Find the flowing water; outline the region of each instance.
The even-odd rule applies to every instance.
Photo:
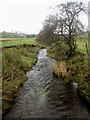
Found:
[[[5,117],[6,118],[86,118],[90,119],[90,111],[87,107],[82,101],[77,94],[77,84],[73,83],[71,84],[73,85],[65,85],[63,81],[58,78],[55,78],[52,73],[53,68],[52,68],[54,63],[56,61],[46,56],[47,52],[47,50],[45,49],[41,49],[39,53],[38,60],[36,64],[32,69],[31,71],[27,72],[27,77],[28,79],[23,86],[18,94],[18,96],[15,100],[15,103],[12,108],[7,114]]]

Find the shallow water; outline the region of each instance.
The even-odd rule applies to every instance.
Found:
[[[90,112],[85,104],[80,99],[77,94],[77,89],[76,84],[69,85],[65,85],[63,81],[58,78],[55,78],[52,73],[53,68],[52,68],[54,63],[56,61],[46,56],[47,52],[47,50],[46,49],[42,49],[39,53],[38,60],[36,64],[31,71],[27,72],[27,77],[28,79],[23,86],[18,94],[18,96],[15,100],[15,103],[12,108],[7,114],[5,117],[8,118],[89,118],[90,120]]]
[[[47,49],[41,49],[38,56],[38,59],[42,59],[46,58],[47,53]]]

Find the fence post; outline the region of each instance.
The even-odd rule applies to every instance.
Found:
[[[90,72],[90,0],[88,3],[88,55],[89,53],[88,60],[88,64],[89,70]]]

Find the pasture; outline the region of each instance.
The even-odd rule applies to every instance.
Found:
[[[76,43],[77,47],[77,51],[79,51],[86,54],[87,53],[86,44],[86,42],[88,46],[88,40],[86,39],[82,40],[84,39],[77,39]]]
[[[33,45],[31,44],[36,45],[37,43],[35,39],[36,38],[15,38],[17,39],[13,38],[11,41],[11,38],[9,38],[5,39],[7,38],[3,39],[0,41],[0,47],[9,47],[16,46],[25,45],[23,44],[28,45]]]

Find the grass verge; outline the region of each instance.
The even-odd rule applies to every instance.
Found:
[[[37,55],[40,49],[40,46],[39,46],[35,44],[37,46],[32,47],[28,46],[23,47],[22,45],[22,47],[18,47],[16,46],[15,48],[11,48],[3,49],[2,54],[2,74],[3,78],[2,83],[2,110],[3,114],[10,108],[13,102],[13,100],[16,96],[17,92],[18,92],[20,87],[25,81],[27,79],[25,75],[27,71],[31,69],[32,65],[36,62],[37,58]]]
[[[67,56],[65,54],[68,48],[66,46],[64,50],[63,48],[65,47],[61,46],[61,48],[56,46],[52,46],[52,48],[50,47],[49,51],[48,49],[49,53],[49,56],[57,60],[58,61],[54,66],[54,73],[58,76],[62,78],[65,82],[65,83],[69,83],[73,81],[77,82],[78,84],[78,89],[80,94],[89,102],[90,102],[90,73],[89,73],[90,71],[88,69],[88,58],[87,54],[84,54],[87,52],[83,52],[85,49],[85,47],[82,47],[82,46],[82,42],[81,44],[80,43],[78,44],[77,44],[79,49],[80,48],[81,48],[79,52],[78,49],[76,51],[74,55],[71,59],[67,59]],[[78,45],[80,44],[81,45],[81,46]]]

